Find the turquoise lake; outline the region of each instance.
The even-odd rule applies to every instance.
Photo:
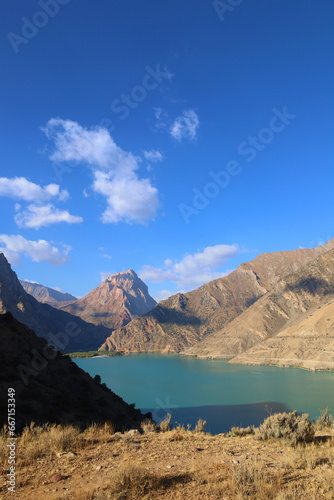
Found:
[[[98,374],[111,390],[120,396],[128,403],[133,403],[144,412],[150,411],[156,421],[162,420],[168,412],[173,414],[173,422],[194,425],[199,417],[207,420],[206,430],[214,434],[226,431],[232,426],[258,425],[270,413],[295,410],[309,413],[311,418],[318,416],[319,410],[328,407],[334,413],[334,372],[316,372],[303,370],[296,368],[281,368],[269,366],[253,366],[233,365],[221,360],[198,359],[179,356],[150,355],[142,354],[128,356],[85,359],[75,359],[76,364],[92,376]]]

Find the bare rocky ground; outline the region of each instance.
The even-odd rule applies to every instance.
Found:
[[[307,500],[311,499],[324,500],[334,499],[334,440],[329,431],[318,431],[313,443],[293,448],[278,440],[259,441],[252,435],[234,437],[222,434],[215,436],[209,434],[178,429],[165,432],[148,432],[142,435],[136,431],[112,434],[112,430],[92,428],[81,435],[69,430],[66,437],[56,430],[52,439],[47,433],[34,437],[34,430],[22,437],[17,449],[17,485],[15,495],[7,490],[4,478],[1,484],[0,495],[2,499],[16,498],[24,500],[41,499],[95,500],[116,499],[212,499]],[[2,447],[1,460],[5,461]]]

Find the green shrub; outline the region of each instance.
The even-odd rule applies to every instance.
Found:
[[[296,411],[288,413],[279,413],[269,416],[256,430],[256,435],[258,439],[265,440],[271,438],[282,438],[286,444],[293,446],[297,445],[299,443],[311,442],[314,437],[314,427],[309,420],[309,415],[307,414],[298,415]]]

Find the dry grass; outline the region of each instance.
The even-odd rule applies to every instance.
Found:
[[[255,429],[254,426],[249,426],[244,428],[240,427],[232,427],[229,434],[233,436],[237,436],[240,437],[253,434],[255,433]]]
[[[317,430],[330,430],[334,428],[334,418],[332,414],[330,414],[330,410],[327,408],[320,410],[320,414],[318,418],[314,420],[314,425]]]
[[[84,432],[87,441],[94,443],[107,442],[111,436],[115,434],[116,428],[112,422],[109,421],[101,424],[94,423],[89,426]]]
[[[148,420],[144,420],[141,425],[141,430],[142,430],[144,434],[152,432],[156,432],[158,428],[154,421],[147,419]]]
[[[202,419],[198,419],[197,423],[194,429],[194,432],[198,433],[199,432],[203,432],[205,431],[205,427],[207,423],[207,421]]]
[[[268,500],[275,499],[283,484],[283,472],[279,471],[272,471],[256,460],[252,459],[243,462],[234,466],[232,470],[231,485],[235,492],[237,498],[253,498],[259,500]]]
[[[169,412],[163,421],[162,419],[162,421],[159,424],[159,428],[161,432],[166,432],[172,430],[172,426],[171,422],[172,416]]]
[[[41,426],[36,426],[35,423],[32,423],[24,429],[17,441],[17,455],[21,464],[31,464],[39,458],[53,455],[60,452],[77,450],[83,448],[83,437],[78,427],[67,425],[65,426],[56,424]]]
[[[213,436],[202,431],[195,432],[180,425],[172,430],[156,431],[150,426],[144,427],[143,433],[114,433],[113,424],[93,425],[82,434],[76,427],[55,425],[40,427],[32,424],[18,437],[19,463],[18,483],[21,487],[17,499],[28,500],[39,498],[77,500],[185,500],[210,499],[241,500],[332,500],[334,496],[334,442],[330,436],[308,443],[303,442],[292,447],[287,445],[284,439],[258,440],[253,434],[254,428],[237,428],[225,435]],[[50,479],[56,472],[66,478],[54,484]],[[0,457],[4,459],[4,436],[0,434]],[[59,454],[60,451],[71,451],[75,454]],[[167,419],[166,428],[171,424]]]

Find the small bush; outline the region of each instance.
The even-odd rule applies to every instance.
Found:
[[[156,423],[152,420],[148,419],[145,419],[141,424],[141,428],[144,434],[150,433],[151,432],[155,432],[157,431],[157,427]]]
[[[334,416],[329,413],[329,409],[328,408],[320,410],[320,416],[314,420],[315,425],[318,429],[322,429],[331,428],[334,426]]]
[[[194,429],[194,432],[198,433],[203,432],[205,432],[205,428],[207,421],[202,419],[198,419],[197,423]]]
[[[304,443],[311,442],[314,437],[314,427],[308,419],[309,415],[307,414],[298,415],[296,411],[288,413],[279,413],[269,416],[256,430],[256,435],[258,439],[265,440],[271,438],[282,438],[287,445],[295,446],[299,443]]]
[[[121,498],[131,499],[129,498],[142,498],[152,492],[160,489],[162,485],[161,480],[159,476],[138,467],[133,466],[129,466],[118,471],[118,475],[115,479],[112,489],[115,493],[123,494]]]
[[[172,426],[171,421],[172,415],[169,413],[168,413],[164,420],[163,420],[159,423],[159,427],[160,431],[165,432],[172,430]]]
[[[253,426],[249,426],[244,428],[240,427],[232,427],[230,433],[233,436],[237,436],[241,437],[246,435],[250,435],[255,433],[255,429]]]

